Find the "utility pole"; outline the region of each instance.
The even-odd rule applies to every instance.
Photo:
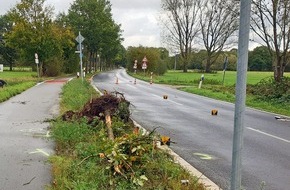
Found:
[[[242,161],[242,157],[241,155],[243,147],[243,141],[244,121],[245,111],[246,89],[248,58],[249,34],[250,26],[251,4],[251,0],[240,0],[240,18],[239,33],[238,56],[237,72],[236,95],[234,123],[233,149],[232,152],[232,160],[231,183],[231,190],[241,190],[241,179],[242,167],[241,169]]]

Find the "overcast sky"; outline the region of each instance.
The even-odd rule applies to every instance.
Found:
[[[160,0],[110,0],[112,5],[112,9],[113,17],[117,24],[121,24],[121,28],[123,31],[123,36],[124,40],[123,44],[125,47],[132,46],[136,46],[143,45],[141,46],[160,47],[160,31],[157,20],[158,14],[160,10]],[[74,0],[46,0],[47,3],[55,7],[55,13],[67,11],[73,1]],[[4,14],[20,0],[1,0],[0,11],[0,15]]]

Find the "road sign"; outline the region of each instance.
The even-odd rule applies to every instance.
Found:
[[[75,41],[76,40],[78,43],[82,43],[83,42],[85,38],[80,34],[76,37]]]
[[[35,59],[35,63],[38,64],[39,64],[39,59]]]
[[[35,53],[35,59],[38,59],[38,55],[39,54]]]
[[[147,69],[147,64],[145,63],[142,64],[142,69],[145,70]]]
[[[145,55],[142,61],[142,69],[145,70],[147,69],[147,63],[148,61]]]
[[[137,61],[136,59],[133,67],[133,69],[137,69]]]

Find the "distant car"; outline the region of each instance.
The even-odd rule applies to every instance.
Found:
[[[6,86],[7,84],[4,80],[0,79],[0,87],[3,88],[5,84]]]

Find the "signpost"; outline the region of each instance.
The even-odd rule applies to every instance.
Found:
[[[136,75],[137,66],[137,62],[139,61],[135,60],[134,63],[133,70],[134,68],[134,72]]]
[[[83,56],[82,51],[82,42],[83,42],[85,38],[82,36],[80,32],[79,33],[79,34],[76,38],[75,40],[79,43],[78,48],[79,50],[75,52],[80,54],[80,75],[83,81],[83,70],[82,66],[83,68],[82,59]]]
[[[37,66],[37,70],[38,80],[40,76],[39,73],[39,62],[38,55],[39,54],[35,53],[35,62]]]
[[[3,64],[0,64],[0,72],[3,72],[3,68],[4,68]]]
[[[228,62],[228,58],[227,55],[224,62],[223,71],[223,81],[222,83],[224,86],[225,74],[227,68]]]
[[[147,59],[145,55],[142,61],[142,69],[144,70],[144,74],[145,76],[145,71],[147,68],[147,64],[148,60]]]

